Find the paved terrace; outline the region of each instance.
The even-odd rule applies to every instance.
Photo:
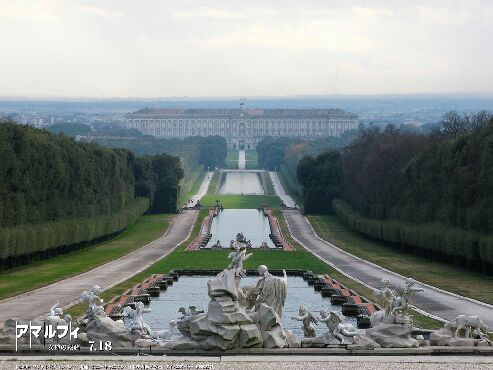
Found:
[[[239,170],[244,170],[246,167],[246,157],[245,150],[239,150],[238,167]]]
[[[112,262],[107,263],[87,272],[35,290],[30,292],[0,301],[0,324],[11,318],[21,318],[25,320],[34,319],[47,314],[58,298],[62,307],[66,307],[79,299],[81,292],[89,289],[96,284],[105,290],[123,281],[144,270],[157,261],[165,257],[189,236],[198,214],[197,210],[188,210],[176,215],[173,219],[167,231],[164,235],[145,246]]]

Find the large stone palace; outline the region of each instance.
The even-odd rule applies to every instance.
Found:
[[[242,103],[239,109],[152,109],[146,108],[129,114],[125,122],[126,128],[136,129],[144,134],[167,138],[176,137],[219,135],[225,137],[230,149],[254,149],[259,141],[268,136],[277,137],[297,137],[311,139],[332,136],[340,136],[344,131],[358,128],[358,117],[339,109],[246,109]]]

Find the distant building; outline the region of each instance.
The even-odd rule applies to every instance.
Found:
[[[333,136],[339,136],[347,130],[358,129],[358,117],[339,109],[246,109],[242,103],[238,109],[144,109],[128,114],[124,127],[136,129],[144,134],[167,138],[176,137],[219,135],[225,137],[229,149],[254,149],[259,141],[268,136],[277,137],[297,137],[311,139]]]

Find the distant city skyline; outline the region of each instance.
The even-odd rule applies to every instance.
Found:
[[[3,48],[0,63],[0,97],[67,98],[218,98],[296,96],[440,93],[493,93],[493,50],[491,46],[493,2],[486,0],[431,0],[427,1],[377,0],[371,2],[360,0],[309,0],[301,2],[292,0],[277,0],[232,2],[223,0],[121,0],[81,1],[76,0],[16,1],[0,0],[0,40]]]

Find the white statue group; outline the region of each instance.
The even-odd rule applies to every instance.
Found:
[[[299,315],[290,319],[302,322],[304,338],[298,338],[282,326],[283,309],[287,294],[287,278],[285,270],[282,277],[273,276],[264,264],[257,268],[259,278],[255,286],[239,286],[240,280],[247,275],[242,265],[252,254],[246,254],[246,247],[237,245],[228,256],[230,262],[227,268],[207,282],[210,300],[207,311],[200,310],[195,306],[181,307],[179,312],[182,316],[169,322],[169,328],[164,330],[154,330],[145,322],[144,314],[151,311],[141,302],[135,302],[132,306],[124,306],[120,320],[115,321],[106,315],[99,285],[94,285],[89,292],[85,291],[80,295],[80,302],[87,302],[86,319],[80,323],[73,321],[69,314],[64,316],[58,302],[51,309],[46,319],[50,323],[62,323],[81,324],[81,334],[78,339],[82,345],[95,341],[111,341],[114,347],[157,347],[180,350],[222,350],[253,347],[275,348],[292,347],[323,347],[331,345],[346,345],[350,348],[405,347],[416,347],[430,345],[453,346],[492,346],[486,335],[488,329],[479,317],[460,315],[439,330],[432,333],[428,341],[418,334],[408,310],[414,293],[422,291],[410,277],[394,289],[388,280],[382,280],[382,287],[374,291],[374,296],[383,309],[372,314],[370,321],[371,327],[364,333],[349,323],[345,323],[338,313],[325,309],[320,310],[319,315],[312,314],[304,305],[299,307]],[[312,324],[320,324],[325,324],[326,328],[322,334],[318,336]],[[182,337],[174,337],[176,329]],[[13,331],[10,322],[6,329]]]
[[[430,334],[429,340],[425,340],[422,336],[415,334],[416,329],[409,313],[412,298],[414,293],[424,290],[413,286],[417,283],[411,278],[406,278],[403,284],[399,285],[393,289],[389,280],[383,279],[381,288],[374,291],[373,295],[383,308],[383,311],[374,312],[370,318],[371,328],[367,330],[367,335],[383,347],[397,347],[442,346],[492,346],[491,342],[486,336],[488,328],[478,316],[460,315],[445,324],[443,328]]]
[[[303,340],[306,345],[311,343],[330,344],[349,344],[353,343],[355,339],[361,339],[361,336],[351,323],[343,323],[343,320],[338,313],[324,309],[320,310],[320,317],[317,317],[313,314],[304,306],[300,306],[299,311],[299,316],[290,317],[293,320],[302,321],[303,325],[304,338],[316,338],[314,339]],[[322,336],[318,337],[312,324],[318,325],[319,321],[326,325],[327,329]]]

